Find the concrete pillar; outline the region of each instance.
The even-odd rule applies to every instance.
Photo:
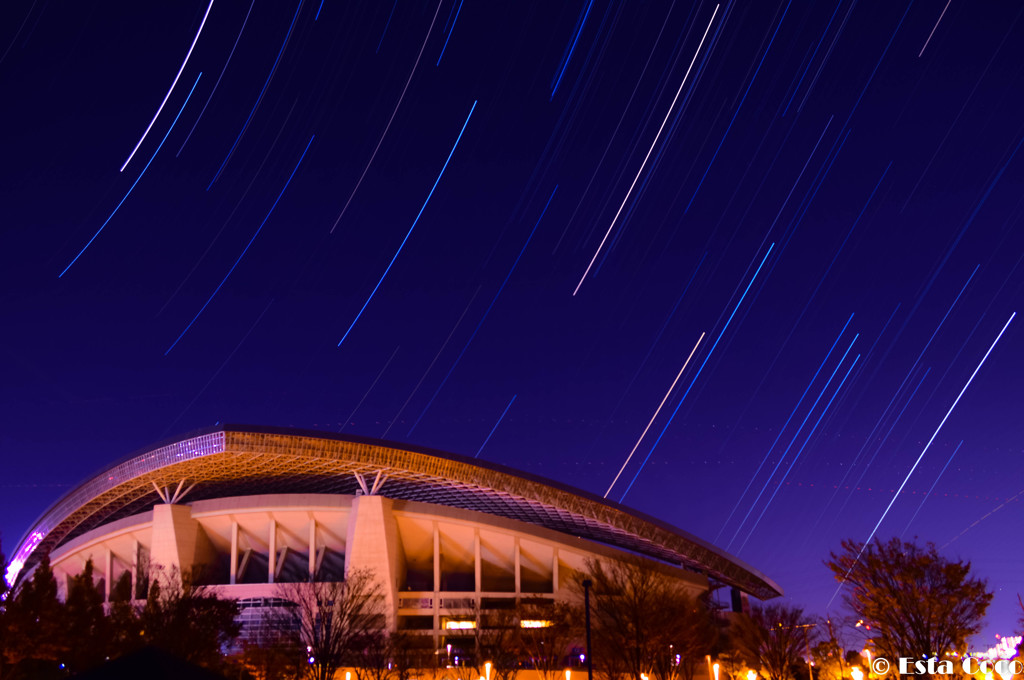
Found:
[[[276,520],[272,518],[270,522],[268,542],[269,547],[268,564],[268,583],[274,583],[277,563],[277,527]]]
[[[439,526],[436,520],[432,522],[433,544],[433,590],[436,598],[441,589],[441,564]]]
[[[440,628],[439,604],[439,598],[441,578],[440,567],[440,539],[438,522],[435,519],[432,523],[432,543],[433,573],[433,595],[432,599],[433,617],[433,626],[435,633],[435,648],[438,642],[437,632]]]
[[[229,569],[229,583],[233,585],[237,583],[238,563],[238,544],[239,530],[237,521],[232,521],[231,530],[230,564]]]
[[[110,603],[113,575],[113,555],[111,550],[108,545],[105,552],[105,571],[104,602]]]
[[[188,574],[196,564],[197,550],[200,534],[200,524],[191,517],[191,507],[184,505],[157,504],[153,509],[152,537],[150,555],[151,567],[160,570],[166,576]]]
[[[514,536],[514,589],[517,596],[521,593],[521,564],[520,545],[519,536]]]
[[[559,588],[559,552],[557,546],[553,551],[552,574],[552,593],[557,595]]]
[[[140,555],[140,545],[138,540],[135,540],[133,548],[133,558],[131,564],[131,590],[130,599],[136,599],[138,594],[139,559]]]
[[[399,580],[404,576],[405,564],[396,521],[392,512],[393,500],[375,495],[361,495],[353,499],[349,517],[346,545],[345,566],[346,577],[355,570],[365,570],[372,574],[383,588],[387,623],[390,630],[396,630],[396,624]]]
[[[313,581],[316,571],[316,529],[317,527],[315,518],[311,517],[309,525],[308,554],[308,564],[309,578]]]
[[[481,545],[480,532],[479,528],[474,528],[474,559],[475,581],[475,592],[477,596],[477,603],[479,607],[479,595],[482,589],[482,576],[481,553]]]

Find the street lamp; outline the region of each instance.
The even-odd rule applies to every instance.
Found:
[[[851,670],[851,675],[854,680],[864,680],[864,674],[860,667],[855,666]]]
[[[593,671],[591,641],[591,627],[590,604],[590,590],[592,583],[592,579],[584,579],[582,583],[584,590],[585,621],[587,674],[588,680],[593,680]]]

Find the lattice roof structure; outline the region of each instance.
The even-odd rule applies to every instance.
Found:
[[[376,478],[375,492],[391,498],[437,504],[521,521],[702,572],[719,581],[765,600],[783,594],[779,586],[749,565],[687,532],[613,502],[555,482],[497,465],[438,451],[372,439],[289,429],[225,425],[201,431],[132,455],[96,474],[63,496],[40,517],[19,544],[6,576],[12,583],[21,569],[69,540],[109,522],[143,512],[166,497],[185,480],[189,501],[267,493],[321,493],[354,495],[365,491],[366,480]]]

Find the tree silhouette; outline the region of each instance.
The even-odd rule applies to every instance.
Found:
[[[356,653],[386,627],[383,588],[369,569],[351,570],[344,582],[328,582],[314,581],[280,584],[277,590],[277,596],[295,603],[295,607],[284,614],[289,620],[277,622],[282,628],[290,633],[295,644],[308,653],[308,667],[313,680],[330,680],[341,666],[356,657]]]
[[[35,569],[30,580],[21,583],[15,591],[9,595],[5,609],[7,643],[5,653],[8,665],[12,666],[11,676],[44,677],[55,675],[61,660],[67,653],[67,640],[64,634],[64,608],[57,595],[57,586],[48,557],[44,555]]]
[[[753,608],[750,614],[740,614],[736,616],[731,631],[732,643],[737,653],[744,662],[771,680],[785,680],[792,677],[791,668],[800,663],[802,654],[810,642],[813,634],[812,622],[803,614],[803,609],[775,604]]]
[[[67,642],[67,650],[61,661],[71,673],[78,673],[99,666],[111,655],[113,637],[110,621],[104,611],[103,596],[94,583],[94,566],[90,558],[81,573],[69,579],[67,597],[64,604],[63,629],[62,633]]]
[[[239,634],[239,625],[235,619],[238,610],[236,601],[222,599],[206,586],[196,586],[188,575],[177,577],[173,572],[169,578],[156,578],[152,580],[146,602],[139,615],[142,640],[183,660],[216,670],[224,665],[223,649]]]
[[[613,678],[624,676],[640,680],[642,675],[653,675],[660,680],[671,680],[676,677],[691,678],[697,662],[712,652],[720,634],[706,599],[694,597],[680,579],[639,558],[606,562],[588,561],[587,565],[593,585],[592,612],[595,666],[604,677]]]
[[[963,652],[968,638],[980,630],[982,619],[993,596],[985,580],[970,577],[970,562],[952,561],[940,556],[932,543],[924,547],[895,538],[885,543],[877,539],[868,545],[848,540],[842,542],[842,551],[831,554],[825,563],[842,585],[845,605],[870,628],[870,639],[878,655],[891,659],[903,656],[941,656],[952,651]]]
[[[581,641],[584,637],[583,624],[583,613],[581,607],[567,602],[552,602],[542,606],[535,603],[521,602],[517,609],[520,626],[519,634],[520,642],[519,647],[524,657],[529,660],[530,666],[545,680],[555,680],[561,677],[565,668],[564,660],[573,644]],[[522,627],[523,621],[532,621],[540,623],[539,627]]]

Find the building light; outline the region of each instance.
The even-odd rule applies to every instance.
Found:
[[[544,628],[549,627],[553,625],[551,621],[547,620],[521,620],[520,623],[521,628]]]
[[[476,629],[476,622],[471,620],[450,620],[445,622],[445,629],[450,630],[457,630]]]

